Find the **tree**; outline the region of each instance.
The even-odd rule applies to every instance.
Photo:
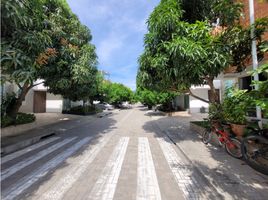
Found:
[[[173,100],[177,93],[171,92],[161,92],[149,90],[141,87],[138,87],[136,92],[137,100],[139,101],[143,104],[147,105],[149,109],[150,109],[158,104],[162,104],[161,105],[169,110],[171,110],[170,106],[171,100]]]
[[[132,100],[134,97],[134,95],[130,88],[127,87],[122,84],[118,83],[104,82],[104,86],[105,100],[106,101],[109,103],[116,105],[120,104],[125,101],[132,101]]]
[[[191,85],[209,84],[211,91],[211,102],[215,102],[218,98],[213,83],[214,78],[218,76],[224,69],[230,65],[242,65],[244,60],[250,55],[250,29],[243,28],[238,22],[242,9],[242,5],[229,0],[210,0],[209,3],[203,1],[188,1],[189,4],[196,2],[200,2],[198,14],[193,15],[188,13],[191,11],[184,1],[182,2],[175,0],[162,0],[151,14],[148,21],[148,32],[145,36],[145,48],[143,53],[139,59],[140,66],[138,71],[137,80],[144,88],[162,91],[176,91],[188,93],[194,97],[205,102],[210,102],[193,94],[190,89]],[[255,37],[261,45],[261,36],[265,30],[266,22],[261,21],[256,28]],[[214,27],[210,22],[215,21],[220,16],[220,24]],[[211,14],[208,14],[209,10]]]
[[[95,82],[94,78],[97,72],[96,67],[96,60],[95,47],[89,43],[92,37],[88,28],[82,25],[77,18],[71,11],[65,0],[46,0],[42,1],[8,0],[3,0],[1,4],[1,11],[2,15],[1,22],[1,55],[2,75],[1,79],[3,82],[8,81],[17,85],[20,89],[17,95],[16,100],[7,114],[12,117],[15,118],[18,111],[28,91],[35,86],[34,82],[38,79],[44,79],[44,85],[49,87],[49,91],[55,94],[61,94],[65,97],[75,100],[82,99],[82,100],[91,95],[92,89]]]

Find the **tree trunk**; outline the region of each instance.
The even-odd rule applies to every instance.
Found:
[[[213,83],[213,78],[209,78],[208,77],[207,82],[210,87],[211,92],[210,95],[211,93],[210,99],[210,103],[219,103],[218,98],[219,100],[218,95]]]
[[[94,107],[94,105],[93,101],[95,100],[91,99],[89,101],[92,107],[93,105]]]
[[[85,102],[87,101],[83,100],[82,103],[83,101],[83,107],[85,107]]]
[[[26,95],[31,88],[33,86],[29,86],[29,84],[28,83],[24,83],[23,88],[22,86],[21,91],[18,97],[13,105],[11,105],[11,108],[7,111],[7,115],[11,117],[14,121],[15,120],[18,112]]]

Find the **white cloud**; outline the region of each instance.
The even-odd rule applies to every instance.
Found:
[[[133,89],[136,87],[136,83],[137,59],[143,48],[142,40],[147,29],[146,21],[154,6],[158,4],[159,0],[112,0],[67,0],[74,13],[78,15],[79,19],[92,30],[93,38],[93,42],[96,46],[99,63],[99,68],[108,71],[111,75],[112,81],[123,83]]]
[[[124,39],[125,36],[121,35],[122,36],[117,35],[116,30],[115,32],[111,32],[111,34],[101,41],[98,45],[97,50],[97,54],[99,58],[99,62],[105,65],[107,65],[109,64],[109,60],[112,58],[113,54],[116,54],[118,50],[119,50],[123,47],[123,43]]]

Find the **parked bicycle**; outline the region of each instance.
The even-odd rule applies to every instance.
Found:
[[[233,157],[238,158],[242,158],[241,147],[241,142],[237,139],[234,136],[231,132],[232,131],[227,131],[227,126],[229,129],[230,125],[229,124],[223,123],[219,123],[219,125],[217,125],[213,123],[211,123],[210,127],[203,133],[202,137],[202,141],[206,144],[207,144],[211,141],[213,133],[214,134],[216,134],[220,145],[224,147],[227,153]]]
[[[248,126],[248,130],[250,131],[250,135],[246,137],[242,140],[241,149],[243,157],[246,163],[254,169],[264,174],[268,175],[268,130],[260,129],[259,127],[255,128]],[[253,121],[257,121],[259,120],[255,120]]]

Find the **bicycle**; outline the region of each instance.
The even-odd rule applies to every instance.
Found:
[[[268,175],[268,130],[260,129],[259,127],[255,128],[248,126],[247,128],[251,133],[252,134],[246,137],[242,140],[241,149],[243,157],[243,158],[248,165],[254,169],[264,174]],[[260,120],[255,120],[256,122]]]
[[[212,134],[216,134],[217,135],[220,146],[224,146],[225,149],[228,154],[235,158],[242,158],[241,147],[241,142],[233,136],[230,132],[225,130],[227,128],[225,127],[230,127],[230,124],[224,123],[220,123],[219,126],[215,125],[216,124],[211,123],[211,126],[203,133],[202,138],[203,143],[207,144],[211,141],[212,137]],[[221,127],[225,126],[224,127],[224,128]]]

